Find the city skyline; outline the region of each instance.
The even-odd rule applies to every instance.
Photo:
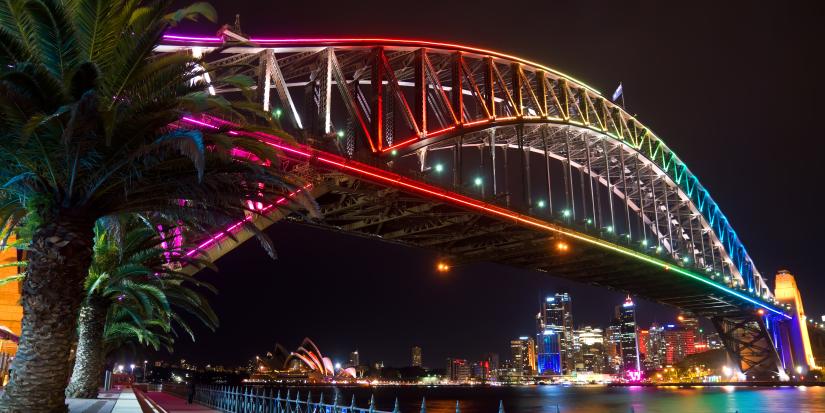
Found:
[[[277,343],[298,344],[305,337],[312,337],[340,361],[346,361],[350,352],[357,348],[362,356],[400,366],[410,362],[410,346],[419,345],[425,350],[425,364],[451,356],[474,358],[492,351],[502,354],[509,354],[509,340],[520,335],[534,336],[537,307],[554,291],[568,291],[574,296],[582,297],[574,307],[577,316],[576,327],[584,325],[607,325],[611,320],[614,304],[625,299],[623,294],[517,269],[495,266],[500,272],[482,276],[486,285],[497,284],[499,273],[518,279],[520,283],[498,286],[492,290],[479,283],[478,268],[488,264],[476,264],[452,269],[448,274],[440,274],[431,265],[438,257],[425,251],[414,251],[416,262],[401,282],[405,291],[429,305],[412,312],[396,307],[394,295],[382,294],[382,288],[391,283],[382,275],[395,270],[390,261],[351,275],[359,282],[353,309],[368,321],[358,327],[353,320],[331,318],[322,308],[305,308],[301,319],[279,318],[280,331],[260,328],[260,322],[251,315],[281,314],[303,305],[304,297],[290,293],[275,302],[263,291],[298,291],[308,283],[341,291],[352,288],[353,279],[328,279],[323,267],[327,265],[330,272],[336,271],[334,261],[360,255],[365,259],[374,251],[389,256],[409,256],[405,248],[350,236],[347,243],[360,247],[354,253],[347,250],[329,251],[335,258],[329,261],[319,261],[322,271],[304,275],[304,279],[292,280],[270,275],[270,271],[306,271],[305,263],[294,255],[303,242],[322,242],[339,237],[326,231],[292,224],[278,223],[268,231],[280,256],[277,262],[258,254],[260,247],[255,242],[238,246],[238,254],[230,254],[218,261],[219,268],[269,268],[261,273],[245,272],[245,277],[251,277],[262,286],[251,292],[221,272],[203,271],[203,279],[216,285],[221,293],[214,299],[216,309],[224,318],[231,317],[232,323],[223,322],[217,333],[196,330],[200,341],[178,340],[176,353],[189,359],[207,361],[216,354],[225,359],[224,364],[239,363]],[[480,316],[496,327],[476,328],[472,325],[454,325],[443,317],[455,310],[455,306],[470,308],[479,297],[492,304],[480,309]],[[405,331],[402,337],[388,336],[369,327],[401,318],[417,332]],[[662,322],[669,313],[670,320],[678,314],[677,310],[644,301],[641,306],[651,309],[643,320],[656,321],[662,313]],[[236,343],[237,353],[228,353],[217,350],[222,344],[205,338],[214,337],[244,337],[243,342]],[[451,330],[466,334],[467,339],[438,333]],[[437,294],[441,302],[432,302],[431,294]],[[373,305],[383,307],[384,311],[373,311]],[[524,294],[529,294],[530,300],[524,300]],[[352,336],[357,331],[362,338]]]
[[[536,315],[537,331],[535,336],[522,335],[509,340],[509,352],[505,352],[503,357],[496,351],[483,353],[479,356],[467,356],[465,351],[453,352],[446,360],[447,366],[445,370],[448,377],[458,374],[463,377],[466,369],[467,377],[477,377],[475,373],[480,367],[489,371],[491,362],[496,367],[500,359],[525,376],[569,375],[576,371],[584,371],[621,374],[626,371],[656,370],[666,365],[673,365],[686,356],[709,349],[707,334],[701,335],[703,330],[697,318],[686,316],[680,313],[671,320],[661,320],[665,323],[660,327],[659,322],[654,321],[646,328],[635,321],[635,303],[629,295],[621,302],[615,305],[609,322],[604,325],[573,325],[567,332],[562,322],[572,322],[572,296],[565,291],[546,296],[540,305],[540,312]],[[359,349],[351,350],[345,359],[334,355],[328,360],[337,368],[359,367],[394,368],[416,367],[437,371],[443,367],[443,360],[430,360],[429,365],[423,360],[424,349],[416,344],[408,348],[409,359],[407,363],[385,363],[387,359],[375,354],[362,359]],[[544,344],[540,341],[549,331],[553,331],[552,335],[556,340],[552,354],[543,353]],[[552,356],[555,360],[544,362],[554,365],[553,369],[541,368],[542,360]],[[600,346],[594,356],[606,358],[602,361],[592,360],[594,354],[589,352],[594,344]],[[253,358],[258,358],[262,354],[272,353],[272,349],[261,349]],[[609,345],[615,345],[615,363],[610,356]],[[274,347],[276,353],[284,351],[279,342]],[[719,348],[718,334],[713,333],[717,338],[714,348]],[[565,333],[569,334],[569,339],[560,339]],[[563,367],[563,358],[568,364]],[[615,326],[615,333],[610,332]]]
[[[372,360],[361,362],[358,350],[352,351],[346,364],[318,355],[314,359],[323,360],[337,371],[350,368],[358,379],[383,376],[385,367],[391,370],[418,368],[417,374],[429,376],[440,374],[444,379],[454,383],[495,381],[514,384],[561,376],[572,377],[581,374],[611,375],[637,381],[652,373],[666,371],[692,355],[724,348],[717,332],[705,332],[697,318],[682,313],[660,326],[656,321],[646,327],[636,323],[634,302],[629,295],[613,309],[613,317],[607,328],[589,325],[566,329],[567,324],[572,326],[572,298],[568,292],[558,292],[547,296],[540,306],[540,312],[536,315],[537,327],[536,337],[520,336],[509,341],[510,349],[509,357],[501,358],[497,352],[487,353],[477,358],[454,356],[447,357],[444,366],[423,364],[423,349],[417,345],[410,348],[410,363],[406,365],[387,365],[382,361]],[[283,346],[276,345],[275,352],[267,352],[265,358],[257,355],[249,361],[259,365],[263,359],[270,371],[272,365],[287,365],[282,359],[286,356]],[[317,349],[314,342],[306,338],[298,351],[308,348]],[[319,364],[305,358],[309,368],[318,368]],[[253,374],[259,369],[251,368]]]

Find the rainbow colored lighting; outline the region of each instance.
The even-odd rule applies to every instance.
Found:
[[[574,120],[566,110],[562,118],[530,116],[496,118],[495,114],[490,118],[452,126],[463,128],[487,123],[483,127],[502,122],[522,122],[526,121],[557,122],[583,127],[608,136],[640,153],[662,170],[687,197],[700,213],[730,259],[727,263],[735,274],[743,280],[747,288],[757,290],[767,290],[767,285],[761,277],[742,242],[726,217],[699,180],[664,142],[632,115],[601,96],[599,92],[576,79],[550,68],[525,59],[489,50],[450,43],[409,39],[375,38],[262,38],[252,37],[249,46],[278,48],[282,47],[321,48],[330,46],[346,48],[350,47],[393,46],[404,48],[439,48],[502,59],[529,66],[553,74],[581,86],[583,90],[594,94],[618,116],[613,118],[612,128],[608,127],[609,122],[598,118]],[[194,46],[208,46],[224,44],[224,39],[220,37],[167,34],[164,39],[169,45]],[[395,155],[400,147],[436,135],[437,131],[411,138],[380,152]],[[374,142],[368,138],[369,146],[375,151]],[[247,44],[238,44],[241,48]],[[364,127],[363,119],[359,119]]]
[[[444,201],[459,206],[475,210],[488,215],[512,220],[521,224],[542,230],[558,233],[577,240],[604,248],[648,263],[667,271],[672,271],[710,286],[725,293],[736,297],[788,319],[793,318],[783,312],[753,298],[738,292],[685,269],[621,246],[587,235],[576,232],[529,216],[516,213],[509,210],[430,185],[415,181],[405,177],[338,156],[301,145],[286,144],[284,140],[276,136],[260,132],[249,133],[240,131],[237,133],[258,138],[291,156],[296,156],[317,164],[352,173],[372,180],[377,183],[392,186]],[[188,122],[212,128],[217,128],[210,123],[189,118],[183,118]],[[232,125],[231,123],[215,118],[209,118],[210,122]],[[287,198],[282,198],[284,203]]]
[[[467,52],[494,56],[500,58],[514,61],[536,67],[577,83],[594,93],[601,95],[598,90],[573,77],[556,70],[528,60],[503,53],[485,49],[450,43],[410,39],[384,38],[262,38],[250,37],[249,41],[256,44],[269,46],[278,45],[351,45],[376,44],[397,45],[415,47],[426,47],[455,49]],[[223,39],[219,37],[196,36],[165,34],[162,39],[175,42],[223,43]]]

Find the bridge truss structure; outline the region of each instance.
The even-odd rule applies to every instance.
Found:
[[[627,292],[713,319],[744,373],[763,376],[788,368],[771,334],[789,317],[777,302],[730,223],[697,178],[666,144],[642,123],[588,85],[545,66],[505,54],[465,46],[425,41],[384,39],[250,39],[235,43],[224,38],[166,35],[157,53],[190,53],[205,57],[203,64],[214,76],[247,75],[256,80],[256,93],[263,110],[271,112],[297,141],[294,145],[264,133],[251,134],[281,148],[291,171],[304,177],[319,206],[323,220],[302,219],[304,223],[439,251],[449,263],[485,260],[527,268]],[[230,249],[213,237],[204,244],[215,257]],[[209,92],[234,97],[240,90],[209,85]],[[209,127],[226,121],[209,118],[189,120],[194,126]]]

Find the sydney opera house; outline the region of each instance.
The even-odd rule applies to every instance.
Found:
[[[295,351],[289,352],[281,344],[276,344],[273,352],[269,352],[263,357],[256,357],[250,364],[250,382],[282,382],[319,383],[349,381],[354,381],[356,377],[356,371],[353,367],[341,368],[336,368],[330,358],[324,356],[316,344],[306,337]]]

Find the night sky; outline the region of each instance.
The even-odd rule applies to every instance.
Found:
[[[797,276],[809,315],[825,314],[825,280],[815,263],[821,258],[820,236],[825,230],[819,209],[822,187],[821,153],[825,150],[822,41],[825,36],[825,3],[772,2],[770,8],[754,8],[755,2],[657,2],[581,1],[499,2],[420,1],[398,2],[362,0],[356,2],[213,0],[221,22],[231,23],[239,12],[245,33],[260,36],[381,36],[456,42],[505,52],[539,62],[571,75],[609,95],[623,81],[627,108],[658,134],[691,168],[727,215],[763,275],[770,277],[784,267]],[[532,334],[540,295],[562,290],[572,293],[575,325],[606,325],[622,295],[602,289],[575,284],[543,274],[483,263],[453,269],[447,276],[435,274],[433,253],[281,222],[268,231],[278,247],[279,260],[273,261],[252,241],[217,262],[221,273],[202,275],[221,289],[213,303],[223,323],[215,334],[199,328],[197,344],[180,339],[174,358],[233,365],[271,349],[277,341],[293,350],[304,336],[312,337],[324,353],[342,362],[350,351],[359,348],[363,361],[408,365],[411,345],[423,346],[425,366],[441,367],[446,356],[474,358],[492,350],[508,358],[508,340],[516,336]],[[674,310],[641,302],[639,322],[672,319]],[[179,29],[190,33],[213,34],[218,26],[204,23]]]

